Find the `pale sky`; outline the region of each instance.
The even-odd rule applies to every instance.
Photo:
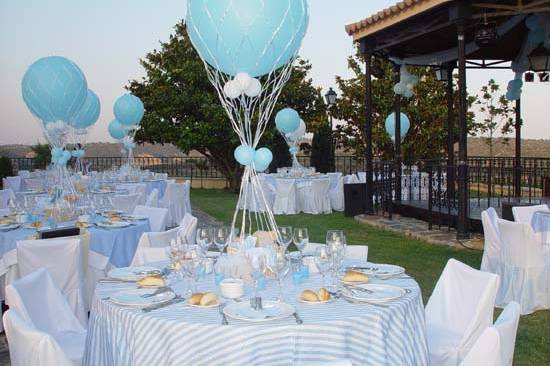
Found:
[[[21,98],[20,83],[26,68],[36,59],[49,55],[64,56],[76,62],[85,73],[89,86],[99,96],[102,106],[101,116],[91,131],[89,141],[111,141],[107,132],[107,125],[113,117],[112,106],[117,97],[123,93],[128,80],[141,77],[144,73],[138,61],[148,52],[159,47],[159,40],[167,40],[175,24],[185,16],[186,0],[0,0],[0,110],[0,144],[23,143],[30,144],[42,139],[38,123],[28,111]],[[361,19],[397,1],[395,0],[310,0],[310,26],[301,51],[301,56],[310,60],[313,65],[313,80],[325,90],[334,85],[334,75],[348,76],[346,58],[354,52],[352,42],[344,30],[344,25]],[[524,138],[550,138],[549,113],[543,114],[543,108],[548,109],[550,83],[535,82],[524,86],[523,106],[525,126],[523,132]],[[494,78],[505,88],[507,81],[514,76],[511,71],[469,71],[468,87],[470,92],[477,91],[490,78]]]

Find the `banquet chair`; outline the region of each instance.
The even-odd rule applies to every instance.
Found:
[[[84,271],[83,256],[80,237],[69,237],[63,238],[36,240],[27,240],[17,241],[17,264],[20,276],[25,276],[30,274],[40,268],[46,268],[53,281],[66,298],[69,305],[73,313],[84,326],[87,324],[87,307],[84,300]]]
[[[490,207],[481,213],[481,219],[483,228],[484,240],[484,244],[482,260],[480,270],[493,273],[499,274],[497,271],[500,258],[501,247],[497,222],[498,218],[498,214],[494,208]]]
[[[22,179],[26,179],[31,177],[31,174],[29,170],[20,170],[19,169],[18,174]]]
[[[190,196],[191,183],[190,181],[186,181],[183,183],[184,187],[184,212],[187,213],[191,214],[192,213],[192,209],[191,205]]]
[[[168,178],[168,174],[166,173],[155,173],[154,178],[160,180],[167,180]]]
[[[365,263],[368,259],[368,246],[366,245],[347,245],[346,248],[345,259],[351,259],[365,261]]]
[[[189,213],[186,213],[180,223],[178,228],[180,233],[178,234],[180,238],[184,239],[185,243],[190,244],[196,244],[196,240],[197,226],[198,222],[197,218],[193,216]]]
[[[473,345],[460,365],[463,366],[501,366],[502,363],[501,358],[501,342],[498,331],[493,327],[487,327]]]
[[[143,215],[148,217],[151,231],[156,232],[161,232],[165,230],[167,225],[168,215],[168,209],[159,207],[153,207],[143,206],[137,205],[133,212],[136,215]]]
[[[306,194],[302,194],[300,199],[301,203],[301,211],[305,213],[312,214],[331,213],[329,192],[330,186],[330,179],[314,179],[309,182],[310,186],[306,188]]]
[[[44,180],[39,178],[27,178],[29,179],[24,179],[22,182],[23,189],[40,191],[44,189]]]
[[[171,244],[171,242],[177,240],[180,229],[180,227],[178,227],[162,232],[147,232],[142,234],[132,261],[132,265],[136,266],[145,264],[149,262],[165,260],[167,257],[165,248]]]
[[[160,201],[159,206],[168,209],[168,225],[173,226],[177,225],[181,220],[185,213],[185,196],[186,188],[184,183],[170,183],[167,187],[164,195]]]
[[[127,195],[115,195],[110,198],[113,208],[119,210],[123,211],[125,213],[132,213],[138,204],[140,199],[141,195],[137,194],[131,194]]]
[[[355,174],[350,174],[352,175],[348,175],[344,176],[344,184],[355,184],[360,183],[359,179],[358,178]]]
[[[3,188],[5,189],[10,188],[13,192],[17,192],[21,191],[22,187],[22,178],[19,176],[14,176],[12,177],[7,177],[3,178]]]
[[[341,173],[328,173],[331,180],[331,187],[329,191],[329,196],[332,210],[337,211],[344,211],[345,207],[344,206],[344,180]],[[334,178],[330,174],[337,174]]]
[[[273,206],[275,195],[274,189],[270,186],[266,179],[260,176],[258,181],[260,185],[254,184],[254,186],[250,183],[247,187],[247,194],[239,197],[238,205],[239,209],[246,209],[251,212],[266,212],[267,208],[271,209]],[[262,191],[260,194],[260,187]]]
[[[158,207],[159,203],[159,192],[157,188],[154,188],[151,192],[147,197],[145,204],[145,206],[152,207]]]
[[[73,363],[68,357],[53,336],[37,329],[19,316],[15,310],[9,310],[2,316],[9,348],[10,362],[11,366],[49,366],[53,365],[60,366],[65,366],[80,365],[80,362]]]
[[[512,301],[518,302],[521,306],[521,313],[525,315],[540,309],[550,309],[550,303],[550,258],[546,257],[542,245],[537,239],[534,232],[529,224],[512,222],[499,219],[498,224],[500,234],[501,250],[501,260],[500,265],[501,283],[496,300],[497,306],[502,307]]]
[[[7,189],[0,190],[0,209],[8,208],[10,199],[15,200],[16,198],[15,194],[14,193],[11,189],[7,188]]]
[[[276,179],[276,194],[273,206],[273,213],[277,215],[291,215],[296,214],[296,184],[295,180],[289,179]]]
[[[548,205],[542,204],[543,205],[525,206],[520,206],[512,207],[512,212],[514,217],[514,221],[519,223],[523,223],[531,225],[532,218],[535,212],[540,211],[548,211],[549,209]]]
[[[501,358],[502,366],[511,366],[513,362],[515,346],[517,330],[521,311],[521,305],[513,301],[508,304],[495,322],[494,327],[498,332],[500,336],[501,352]]]
[[[481,334],[488,326],[492,325],[494,305],[500,277],[494,274],[480,271],[472,268],[454,259],[449,259],[427,303],[425,310],[427,340],[430,359],[432,365],[454,366],[459,365]]]
[[[6,287],[6,297],[10,307],[10,311],[14,311],[27,323],[39,331],[47,334],[54,338],[69,360],[75,365],[79,365],[84,351],[86,336],[86,331],[79,321],[73,314],[68,303],[50,276],[46,269],[42,268],[30,274],[13,282]]]
[[[366,183],[366,172],[357,172],[357,177],[359,181],[359,183]]]

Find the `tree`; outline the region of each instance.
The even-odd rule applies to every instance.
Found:
[[[51,162],[51,149],[50,145],[38,143],[30,147],[33,153],[34,153],[33,166],[36,169],[43,169],[47,167]]]
[[[494,79],[490,79],[487,85],[482,86],[481,91],[476,103],[479,107],[479,111],[485,116],[479,126],[479,131],[484,136],[485,142],[489,147],[489,156],[494,158],[494,138],[496,133],[499,132],[504,136],[503,142],[507,144],[509,140],[505,137],[514,130],[514,109],[510,105],[510,101],[502,94],[498,95],[500,87]]]
[[[327,124],[325,124],[317,130],[313,137],[311,149],[311,165],[315,167],[318,172],[325,173],[333,171],[332,166],[333,168],[332,144],[331,127]]]
[[[208,80],[203,63],[190,42],[184,22],[180,22],[175,27],[175,33],[171,35],[167,42],[161,42],[160,49],[149,53],[140,61],[146,72],[146,76],[140,80],[132,80],[127,88],[141,99],[145,106],[146,112],[136,136],[137,142],[172,143],[185,153],[195,150],[206,156],[209,160],[229,181],[231,189],[236,190],[239,186],[242,169],[233,158],[233,152],[240,142],[233,131],[225,111],[221,105],[217,93]],[[296,109],[306,122],[317,120],[319,116],[324,114],[324,106],[319,89],[315,88],[309,75],[311,64],[304,60],[299,60],[295,64],[291,78],[281,94],[274,112],[286,106]],[[274,123],[270,123],[261,145],[266,146],[276,141]]]
[[[411,98],[402,98],[401,111],[407,115],[411,122],[411,127],[402,144],[402,151],[405,161],[412,162],[421,159],[431,159],[444,158],[447,153],[447,116],[445,83],[438,81],[432,69],[420,67],[409,67],[409,71],[418,76],[420,80],[415,89],[415,95]],[[337,84],[341,93],[334,110],[334,117],[346,122],[338,127],[336,133],[339,145],[347,151],[351,151],[360,156],[364,155],[365,137],[364,133],[365,119],[365,88],[366,78],[362,65],[362,59],[358,54],[348,58],[348,65],[354,76],[348,79],[337,77]],[[393,67],[388,61],[381,61],[380,65],[383,72],[383,78],[374,78],[372,82],[373,108],[373,141],[374,155],[382,159],[392,159],[394,155],[394,145],[385,130],[384,122],[387,116],[394,111],[394,96],[393,87],[395,83]],[[477,127],[474,121],[474,113],[468,112],[468,130],[474,132]],[[455,120],[458,121],[458,92],[454,92]],[[458,141],[458,124],[456,122],[452,140]],[[469,96],[468,105],[472,105],[476,97]]]

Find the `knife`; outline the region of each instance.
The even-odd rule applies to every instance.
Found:
[[[147,307],[146,308],[142,308],[142,312],[147,313],[151,311],[156,310],[163,308],[186,301],[186,299],[180,296],[176,296],[175,298],[167,302]]]

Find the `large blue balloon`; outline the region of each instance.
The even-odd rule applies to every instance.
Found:
[[[98,97],[92,90],[88,89],[87,96],[85,102],[77,113],[73,117],[71,121],[72,126],[77,129],[83,129],[89,127],[94,124],[97,120],[99,116],[100,112],[100,102]]]
[[[395,140],[396,130],[396,118],[395,113],[392,112],[385,120],[385,127],[387,132],[393,140]],[[400,113],[401,140],[403,140],[407,134],[410,128],[410,121],[408,117],[404,113]]]
[[[118,139],[123,139],[126,135],[127,132],[126,129],[118,120],[114,119],[109,123],[108,130],[110,135],[115,139],[120,140]]]
[[[114,106],[114,114],[116,118],[122,125],[130,127],[138,125],[143,117],[144,113],[144,106],[142,102],[138,97],[131,94],[125,94],[117,99]]]
[[[257,150],[256,149],[254,160],[254,164],[256,171],[261,172],[265,171],[269,166],[271,163],[273,159],[273,155],[270,149],[264,147]]]
[[[255,154],[255,150],[251,147],[247,145],[241,145],[235,149],[234,152],[234,156],[237,161],[242,165],[247,166],[254,162]]]
[[[186,20],[188,33],[194,46],[204,60],[213,67],[220,71],[233,76],[240,72],[244,72],[254,77],[265,75],[289,62],[297,53],[307,29],[309,18],[307,0],[189,0]]]
[[[289,108],[285,108],[278,112],[275,118],[276,127],[280,132],[284,134],[291,133],[295,131],[300,127],[300,123],[301,119],[298,113],[293,109]]]
[[[22,81],[22,96],[24,101],[31,112],[38,118],[44,122],[61,121],[69,122],[74,115],[78,112],[85,101],[87,96],[87,83],[84,75],[78,66],[71,61],[63,57],[57,56],[49,56],[35,61],[26,71]]]

